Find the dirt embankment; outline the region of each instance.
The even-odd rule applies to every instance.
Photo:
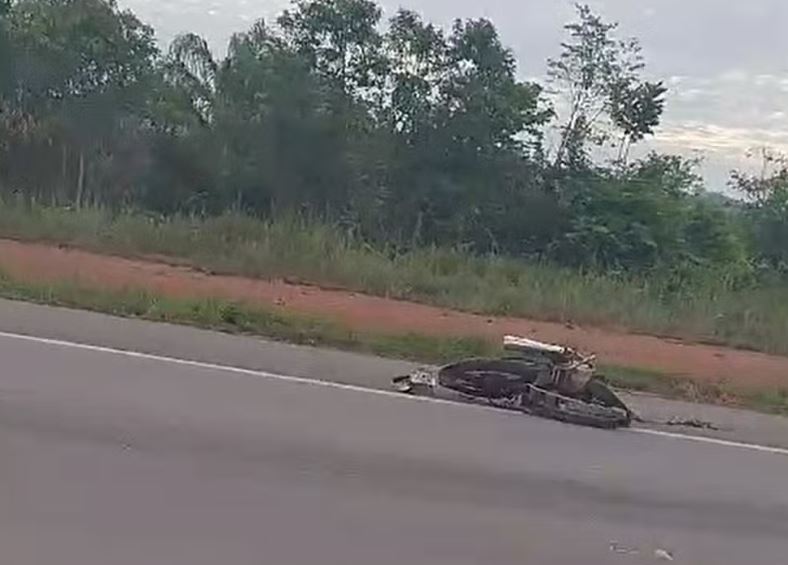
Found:
[[[566,343],[583,350],[597,352],[602,363],[657,370],[707,382],[718,382],[738,388],[788,388],[788,358],[712,346],[686,343],[654,337],[621,333],[597,328],[571,327],[560,324],[512,318],[495,318],[445,310],[440,308],[335,290],[239,277],[211,275],[161,262],[132,260],[46,245],[0,240],[0,268],[16,279],[41,282],[76,281],[85,285],[111,289],[136,288],[146,289],[172,297],[222,297],[334,319],[354,329],[396,333],[413,332],[432,335],[475,335],[498,339],[505,334],[517,334],[547,341]]]

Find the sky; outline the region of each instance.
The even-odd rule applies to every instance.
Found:
[[[663,80],[669,88],[665,115],[656,136],[648,142],[648,148],[703,158],[702,170],[710,189],[723,190],[731,168],[754,168],[760,163],[746,154],[764,145],[788,153],[788,34],[783,32],[788,21],[788,0],[587,0],[590,5],[608,21],[620,22],[619,35],[637,37],[643,45],[648,78]],[[496,24],[504,43],[515,52],[521,78],[544,80],[547,59],[558,55],[564,34],[563,25],[575,18],[572,0],[378,0],[387,17],[402,6],[420,13],[426,19],[447,28],[455,18],[488,18]],[[217,52],[222,52],[231,34],[249,27],[258,18],[272,19],[289,4],[288,0],[118,0],[155,28],[162,44],[180,32],[193,31],[205,37]]]

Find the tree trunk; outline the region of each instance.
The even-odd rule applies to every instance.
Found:
[[[631,137],[627,135],[622,142],[622,145],[620,159],[622,166],[626,166],[628,162],[630,152],[632,144]]]
[[[61,153],[61,188],[60,195],[56,196],[57,204],[64,202],[67,202],[68,187],[67,170],[67,161],[68,157],[67,152],[67,145],[62,142]]]
[[[81,150],[79,156],[79,167],[77,187],[76,201],[75,205],[77,210],[81,209],[81,205],[84,191],[85,177],[85,164],[84,151]]]
[[[565,127],[561,133],[561,137],[558,149],[555,158],[554,165],[557,169],[563,165],[564,155],[566,151],[569,138],[572,134],[576,126],[576,120],[579,109],[579,102],[574,98],[571,103],[571,109],[567,123]]]

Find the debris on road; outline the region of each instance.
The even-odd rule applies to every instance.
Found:
[[[610,429],[629,426],[635,415],[612,390],[595,374],[595,355],[584,355],[566,346],[548,344],[517,336],[505,336],[504,341],[505,355],[499,358],[475,358],[463,360],[434,370],[424,369],[393,379],[394,387],[401,392],[411,394],[433,394],[440,388],[451,390],[468,399],[485,401],[492,405],[576,424]]]
[[[636,548],[625,546],[615,541],[611,541],[609,548],[612,553],[620,554],[625,555],[640,555],[640,550]]]
[[[685,427],[715,431],[719,431],[720,427],[710,422],[693,418],[689,419],[673,418],[664,423],[668,426]]]
[[[654,553],[656,558],[661,561],[673,562],[674,558],[671,553],[663,549],[657,549]]]

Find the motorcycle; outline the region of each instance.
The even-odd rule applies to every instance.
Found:
[[[504,355],[499,358],[477,358],[467,359],[435,369],[424,368],[407,375],[395,377],[392,383],[397,391],[407,394],[433,395],[441,389],[451,390],[470,401],[483,401],[493,406],[522,412],[575,424],[611,429],[629,426],[635,415],[596,372],[595,355],[584,355],[569,347],[545,343],[517,336],[504,336]]]

